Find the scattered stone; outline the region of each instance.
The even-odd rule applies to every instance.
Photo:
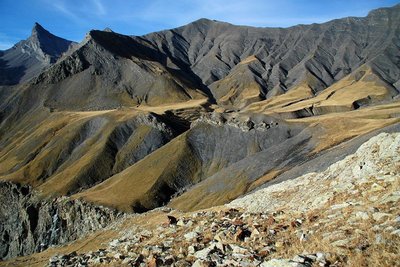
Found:
[[[233,253],[241,254],[245,254],[248,253],[248,250],[245,248],[232,244],[229,245]]]
[[[391,235],[396,235],[400,237],[400,229],[398,229],[392,232],[391,231]]]
[[[185,226],[185,224],[183,220],[181,218],[176,224],[178,225],[176,226],[181,226],[181,227]]]
[[[293,267],[293,265],[289,260],[277,259],[272,259],[266,262],[261,263],[260,267]]]
[[[351,205],[348,203],[342,203],[340,204],[332,205],[331,208],[333,210],[346,208],[347,207]]]
[[[198,237],[200,235],[196,232],[190,232],[186,234],[185,233],[184,238],[189,241],[194,239]]]
[[[205,260],[209,254],[213,249],[213,247],[209,247],[205,248],[194,253],[194,255],[197,259],[201,259]]]
[[[367,212],[359,211],[355,213],[355,217],[362,220],[368,220],[369,218],[369,216]]]
[[[91,252],[80,255],[73,253],[66,255],[55,255],[49,261],[49,266],[64,266],[67,261],[73,266],[86,265],[99,265],[118,266],[122,265],[139,266],[288,266],[308,267],[313,266],[348,266],[347,257],[349,252],[365,256],[369,251],[369,247],[379,245],[379,248],[397,240],[400,235],[400,214],[396,200],[398,194],[391,183],[372,175],[366,176],[362,172],[374,165],[364,160],[356,162],[364,162],[360,179],[353,179],[353,170],[339,164],[328,169],[324,175],[315,173],[307,174],[303,180],[296,179],[267,187],[269,194],[263,194],[261,200],[255,198],[240,209],[236,208],[223,209],[219,211],[201,211],[176,217],[164,214],[164,219],[168,218],[167,228],[164,224],[154,228],[138,227],[127,232],[121,233],[120,237],[109,242],[107,250]],[[310,242],[315,242],[314,238],[322,237],[322,241],[330,244],[331,251],[322,251],[313,254],[305,251],[298,255],[289,255],[287,259],[278,259],[276,255],[289,251],[301,240],[306,245]],[[320,197],[329,195],[330,202],[319,203]],[[330,264],[331,258],[339,261]],[[386,190],[374,190],[380,186]],[[329,190],[326,195],[321,189]],[[388,234],[396,235],[385,239]],[[372,223],[371,228],[364,227]],[[334,176],[337,172],[343,175]],[[335,194],[329,193],[337,189]],[[253,204],[258,208],[253,210]],[[368,201],[375,198],[375,202]]]
[[[385,188],[380,185],[376,183],[373,183],[371,186],[371,191],[377,192],[375,191],[381,191],[385,189]]]
[[[199,259],[197,260],[193,263],[192,267],[207,267],[210,265],[208,264],[204,261]]]

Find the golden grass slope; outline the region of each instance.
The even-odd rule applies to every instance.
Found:
[[[301,117],[326,114],[336,112],[349,111],[358,108],[358,105],[376,103],[384,100],[389,101],[396,93],[393,87],[385,82],[367,66],[364,65],[356,71],[314,96],[306,81],[290,90],[285,94],[273,97],[270,99],[251,104],[244,111],[253,112],[260,112],[266,114],[279,114],[285,117]]]
[[[183,134],[145,158],[135,164],[98,185],[82,193],[76,195],[73,197],[82,198],[87,201],[116,208],[125,211],[142,211],[154,208],[168,202],[170,195],[181,187],[191,183],[199,182],[195,180],[199,165],[198,161],[189,147],[186,143],[186,134]]]
[[[114,171],[118,171],[126,165],[126,157],[131,157],[130,153],[142,145],[143,141],[151,133],[152,129],[149,125],[138,125],[120,148],[116,148],[114,143],[122,140],[111,140],[113,134],[118,128],[133,121],[136,117],[147,113],[133,109],[123,110],[91,112],[59,112],[48,114],[47,118],[40,117],[39,121],[32,120],[33,116],[23,120],[19,125],[27,125],[18,131],[14,138],[5,143],[0,153],[0,179],[32,185],[40,191],[43,195],[48,196],[66,195],[91,186],[111,176]]]

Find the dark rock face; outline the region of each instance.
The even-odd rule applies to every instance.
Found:
[[[36,22],[31,35],[27,40],[21,41],[11,48],[5,51],[2,51],[0,55],[0,85],[11,85],[27,81],[41,72],[45,68],[56,62],[58,58],[76,43],[63,39],[52,34],[46,30]]]
[[[35,252],[39,252],[50,246],[62,244],[76,239],[95,230],[105,227],[118,218],[121,214],[114,210],[106,208],[95,206],[76,200],[70,200],[66,198],[61,198],[50,201],[40,201],[30,187],[13,184],[6,182],[1,182],[0,185],[0,246],[0,259],[5,259],[30,254]]]

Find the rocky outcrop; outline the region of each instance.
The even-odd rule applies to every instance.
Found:
[[[198,125],[202,123],[209,124],[213,126],[225,126],[237,128],[244,132],[248,132],[253,129],[256,131],[266,131],[269,129],[278,127],[279,123],[277,119],[272,117],[264,116],[261,115],[256,118],[253,118],[249,116],[243,115],[236,113],[230,114],[213,112],[203,114],[196,120],[191,123],[191,129]]]
[[[40,200],[32,189],[28,186],[24,186],[6,182],[0,182],[0,258],[5,259],[39,252],[51,246],[63,244],[67,242],[75,240],[95,230],[104,228],[122,215],[118,212],[104,207],[94,206],[78,200],[74,200],[64,197],[58,198],[51,201]]]
[[[0,85],[13,85],[18,83],[25,82],[39,74],[44,69],[57,61],[67,50],[76,45],[75,43],[56,36],[50,33],[37,23],[35,23],[30,37],[26,40],[21,41],[11,48],[0,53]]]
[[[336,194],[355,190],[353,194],[360,193],[359,187],[366,183],[378,183],[386,181],[394,181],[398,179],[399,172],[400,152],[400,133],[382,133],[360,146],[356,153],[348,156],[344,159],[329,166],[325,171],[317,173],[309,173],[292,180],[282,182],[257,191],[246,196],[233,201],[230,205],[232,207],[242,207],[251,212],[268,212],[279,208],[294,209],[298,211],[302,211],[319,208],[329,202]],[[318,184],[318,187],[313,185]]]

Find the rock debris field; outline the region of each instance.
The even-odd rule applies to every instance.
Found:
[[[120,228],[119,236],[102,245],[101,249],[84,253],[56,254],[49,259],[48,266],[261,266],[265,267],[314,266],[398,266],[400,243],[400,133],[388,134],[384,133],[372,138],[361,146],[356,153],[332,165],[321,173],[312,173],[262,189],[236,200],[225,206],[191,213],[184,213],[165,207],[138,216],[149,216],[156,215],[157,221],[147,224],[133,224]],[[123,219],[120,224],[126,224]]]

